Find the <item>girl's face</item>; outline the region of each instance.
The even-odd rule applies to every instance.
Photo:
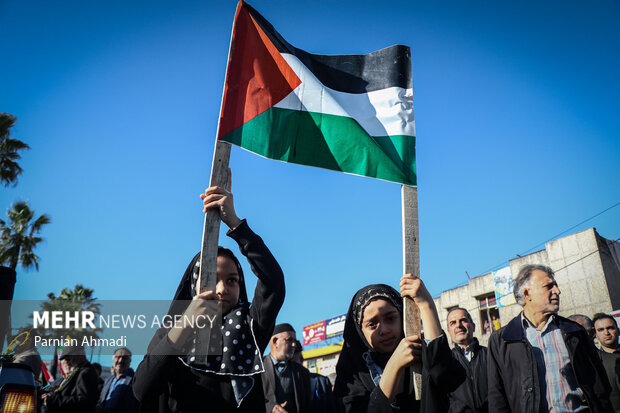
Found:
[[[217,280],[215,293],[218,295],[218,302],[221,306],[223,315],[227,314],[230,310],[238,304],[240,295],[240,285],[241,277],[234,261],[226,256],[217,256]],[[201,281],[201,277],[200,274],[196,282],[196,288],[198,291]]]
[[[217,256],[217,278],[216,293],[222,306],[222,313],[226,314],[232,307],[236,306],[239,300],[240,290],[240,276],[234,261],[227,257],[223,256]]]
[[[402,323],[401,316],[396,307],[395,307],[387,301],[379,298],[369,303],[364,310],[361,328],[365,338],[370,345],[372,349],[380,353],[385,353],[390,354],[397,348],[402,336]]]

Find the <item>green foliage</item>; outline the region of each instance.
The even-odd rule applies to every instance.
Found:
[[[58,296],[51,292],[47,294],[48,300],[42,303],[40,307],[42,311],[68,311],[72,313],[76,311],[80,312],[85,311],[93,312],[96,316],[100,314],[100,306],[93,295],[94,290],[85,287],[81,285],[76,285],[73,290],[66,288],[62,289]],[[52,329],[46,329],[39,326],[37,330],[44,338],[73,338],[78,339],[86,335],[92,336],[94,339],[98,338],[98,332],[103,331],[99,328],[92,329],[88,328]]]
[[[28,203],[24,201],[17,201],[12,205],[11,209],[7,210],[8,223],[0,219],[0,264],[5,264],[15,270],[20,262],[23,269],[27,269],[33,266],[38,270],[39,266],[38,262],[39,257],[34,253],[36,246],[44,239],[38,236],[43,226],[51,222],[50,217],[45,213],[34,220],[34,212],[30,207]]]
[[[26,149],[31,149],[28,145],[21,141],[10,137],[11,133],[10,129],[14,126],[16,119],[14,116],[7,113],[0,113],[0,183],[7,187],[16,185],[18,180],[18,176],[22,173],[22,169],[18,163],[21,158],[19,151]]]

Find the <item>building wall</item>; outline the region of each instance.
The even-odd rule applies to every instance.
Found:
[[[545,248],[548,252],[551,267],[556,273],[556,279],[562,293],[560,297],[561,308],[560,315],[568,315],[578,313],[590,316],[598,312],[607,312],[613,310],[611,305],[610,296],[601,260],[597,236],[594,228],[590,229],[547,243]]]
[[[620,244],[601,237],[597,235],[597,239],[599,246],[600,256],[610,297],[611,304],[614,309],[620,309]]]

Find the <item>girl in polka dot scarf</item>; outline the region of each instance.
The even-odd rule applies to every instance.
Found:
[[[176,412],[233,411],[255,412],[264,409],[264,399],[260,374],[264,370],[261,356],[269,342],[276,318],[284,300],[284,278],[281,268],[260,237],[249,228],[246,221],[237,218],[232,203],[232,194],[226,189],[211,186],[201,197],[206,209],[218,208],[223,221],[230,229],[227,234],[236,241],[258,279],[253,299],[249,302],[242,268],[234,254],[226,248],[218,247],[217,274],[217,286],[215,291],[198,291],[200,254],[196,255],[187,268],[176,292],[168,315],[196,315],[213,313],[213,305],[220,306],[221,316],[211,329],[198,331],[190,328],[159,329],[150,343],[148,353],[138,368],[134,380],[134,393],[142,405],[142,411]]]

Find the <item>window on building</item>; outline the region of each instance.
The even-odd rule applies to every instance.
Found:
[[[499,329],[501,326],[500,318],[496,300],[494,293],[477,297],[478,302],[481,328],[482,334],[488,334]]]

